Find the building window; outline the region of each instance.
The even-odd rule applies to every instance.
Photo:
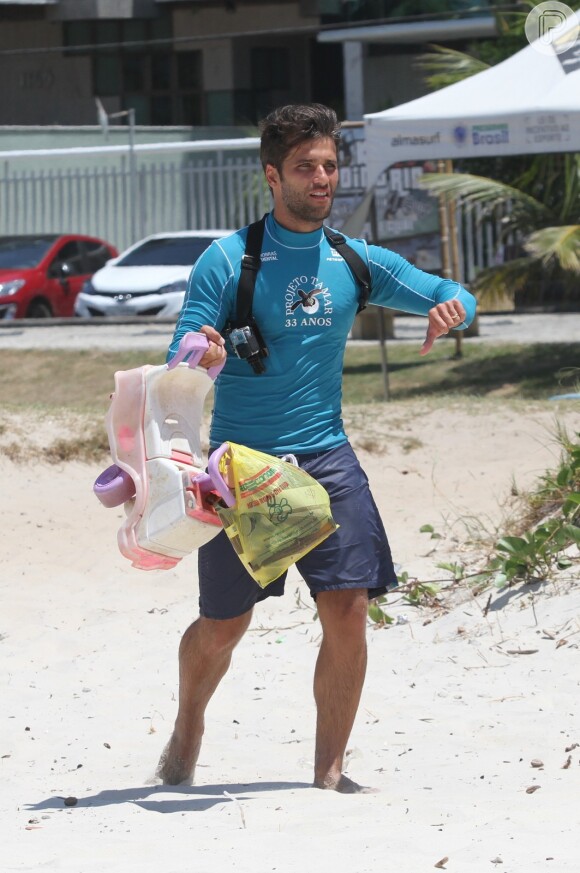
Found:
[[[290,86],[290,69],[288,49],[284,47],[260,47],[251,48],[251,81],[253,90],[287,90]]]
[[[475,6],[479,12],[484,12],[494,6],[489,0],[480,0],[476,5],[470,0],[403,0],[346,0],[314,0],[314,14],[320,14],[321,24],[361,21],[370,21],[384,19],[443,17],[451,17],[456,13],[468,15],[473,13]]]
[[[136,124],[163,125],[197,125],[205,123],[202,72],[202,57],[200,51],[175,51],[171,42],[171,20],[168,15],[152,19],[64,22],[64,42],[67,48],[65,53],[89,55],[92,61],[94,96],[101,98],[116,98],[120,109],[135,109]],[[156,39],[168,42],[155,43]]]

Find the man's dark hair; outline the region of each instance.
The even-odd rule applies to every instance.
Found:
[[[291,151],[304,141],[325,138],[332,138],[337,146],[340,139],[340,125],[334,110],[322,104],[314,103],[310,104],[292,104],[281,107],[273,111],[261,121],[259,127],[261,134],[260,157],[264,169],[267,164],[273,165],[280,172],[284,160]]]

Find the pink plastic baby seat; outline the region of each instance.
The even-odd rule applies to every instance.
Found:
[[[126,517],[117,535],[120,552],[139,569],[166,569],[175,566],[180,560],[216,535],[222,526],[213,505],[225,491],[224,483],[220,481],[216,492],[211,475],[204,473],[200,434],[205,398],[223,364],[207,370],[197,365],[209,346],[204,334],[189,333],[183,337],[177,353],[167,365],[142,367],[115,373],[115,388],[106,418],[106,424],[113,465],[101,473],[94,484],[94,492],[105,507],[124,505]]]

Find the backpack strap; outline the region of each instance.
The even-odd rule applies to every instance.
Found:
[[[241,267],[237,290],[235,319],[226,324],[224,334],[228,338],[237,357],[248,361],[254,372],[258,374],[265,372],[263,358],[268,357],[268,349],[252,314],[252,307],[257,274],[261,264],[261,251],[266,215],[259,220],[249,225],[244,255],[241,260]]]
[[[246,242],[245,252],[241,261],[241,269],[237,293],[235,326],[240,327],[248,324],[252,316],[252,306],[257,273],[261,265],[261,251],[265,225],[266,214],[261,219],[249,225]]]
[[[329,243],[336,249],[346,262],[360,286],[361,290],[357,314],[365,309],[370,295],[371,287],[371,278],[368,266],[352,247],[347,244],[345,237],[341,234],[323,226],[324,233]]]

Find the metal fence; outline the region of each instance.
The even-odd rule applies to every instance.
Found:
[[[509,212],[511,207],[509,203],[496,206],[491,213],[478,203],[468,207],[459,201],[456,209],[458,242],[461,265],[461,280],[468,284],[472,282],[479,271],[486,268],[496,266],[513,257],[513,251],[518,242],[513,234],[505,234],[503,219]]]
[[[130,160],[122,156],[119,166],[61,167],[46,169],[19,169],[6,160],[0,180],[0,235],[46,232],[78,232],[104,237],[122,250],[135,241],[151,233],[192,229],[236,228],[259,218],[269,207],[270,197],[257,156],[230,156],[219,152],[207,159],[196,156],[180,162],[155,161],[131,169]]]
[[[0,176],[0,235],[59,232],[87,233],[107,239],[121,251],[137,240],[155,232],[172,232],[190,229],[238,228],[255,220],[270,208],[270,197],[259,160],[257,139],[139,145],[131,152],[120,146],[53,150],[0,154],[3,166]],[[460,280],[470,283],[479,270],[503,259],[504,242],[501,237],[501,214],[485,215],[479,206],[468,209],[459,204],[456,213],[456,229],[459,247]],[[78,163],[88,155],[101,159],[82,167]],[[70,155],[69,167],[61,164]],[[50,158],[50,167],[40,160]]]

